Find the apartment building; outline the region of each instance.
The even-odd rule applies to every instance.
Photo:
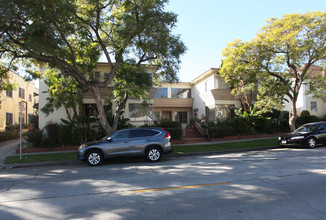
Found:
[[[7,126],[19,124],[20,120],[20,104],[24,109],[22,112],[22,119],[24,124],[29,123],[29,117],[36,114],[37,109],[37,105],[39,98],[39,91],[37,87],[33,83],[25,81],[23,77],[22,77],[17,73],[13,71],[9,71],[8,77],[10,78],[10,82],[16,84],[15,88],[11,91],[0,91],[0,130],[4,131]]]
[[[218,68],[210,68],[190,82],[168,83],[162,83],[158,86],[154,86],[149,92],[145,106],[142,100],[138,100],[130,98],[126,104],[124,115],[125,118],[129,118],[131,123],[136,126],[147,124],[152,124],[164,120],[178,121],[183,124],[183,127],[190,123],[192,119],[203,119],[214,122],[218,120],[233,117],[235,109],[241,108],[241,104],[238,98],[232,95],[228,86],[220,75]],[[322,103],[320,100],[316,100],[311,96],[305,94],[306,84],[304,84],[298,100],[298,107],[299,113],[303,110],[309,110],[311,114],[319,116],[326,115],[326,103]],[[43,128],[49,121],[61,123],[61,118],[66,118],[66,113],[64,109],[59,109],[52,114],[47,116],[40,111],[40,128]],[[84,104],[83,108],[85,113],[90,112],[94,113],[95,105],[93,95],[89,92],[82,95]],[[98,80],[104,80],[106,75],[107,67],[107,63],[98,63],[96,71]],[[40,109],[44,106],[48,95],[46,92],[48,88],[41,80],[40,85]],[[113,85],[109,85],[108,88],[101,90],[101,96],[103,99],[108,96],[112,96],[112,89]],[[153,67],[147,67],[148,74],[152,74],[156,69]],[[116,108],[113,102],[112,110]]]

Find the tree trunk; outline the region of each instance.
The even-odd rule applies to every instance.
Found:
[[[116,131],[118,126],[120,114],[121,112],[125,107],[126,103],[128,99],[128,94],[126,93],[124,97],[120,103],[118,103],[118,105],[114,114],[114,119],[112,127],[113,132],[114,131]]]
[[[93,92],[93,94],[98,111],[100,121],[102,126],[106,133],[107,134],[112,134],[110,133],[114,132],[112,128],[109,124],[107,120],[102,101],[100,93],[100,89],[97,87],[92,87],[91,89]]]
[[[295,122],[297,118],[297,114],[296,103],[297,98],[293,98],[292,100],[291,98],[291,108],[289,118],[289,122],[290,130],[293,131],[295,130]]]

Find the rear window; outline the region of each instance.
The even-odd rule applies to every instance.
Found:
[[[158,131],[148,130],[131,130],[130,133],[130,138],[146,137],[150,136],[154,136],[160,133]]]

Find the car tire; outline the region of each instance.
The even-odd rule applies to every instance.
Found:
[[[146,156],[147,160],[151,161],[152,162],[158,162],[161,158],[162,153],[160,149],[161,148],[155,147],[151,147],[147,149],[146,152]]]
[[[96,166],[100,165],[103,161],[104,157],[103,159],[103,154],[98,150],[93,150],[89,151],[86,158],[87,162],[90,166]]]
[[[308,147],[311,148],[315,148],[317,146],[317,142],[316,138],[312,137],[310,137],[307,142],[308,143]]]

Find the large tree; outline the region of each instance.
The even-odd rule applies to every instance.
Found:
[[[135,65],[138,73],[145,74],[144,65],[156,65],[155,77],[163,77],[169,81],[177,81],[177,73],[180,61],[180,57],[186,50],[179,36],[171,33],[176,21],[176,14],[164,11],[167,0],[48,0],[41,1],[29,0],[13,0],[0,3],[1,16],[0,25],[0,56],[6,56],[12,59],[31,59],[40,63],[45,63],[51,68],[58,68],[63,75],[72,77],[84,87],[92,91],[97,107],[101,123],[106,132],[110,133],[116,129],[116,123],[110,125],[106,119],[100,90],[105,88],[113,82],[121,66]],[[117,120],[129,96],[129,88],[120,86],[115,95],[115,99],[118,104],[115,121]],[[102,55],[108,64],[107,77],[102,81],[97,80],[95,73],[96,64]],[[122,88],[126,88],[125,92],[121,92]]]
[[[227,45],[227,47],[223,50],[223,56],[224,58],[220,72],[221,75],[229,86],[233,95],[239,98],[242,108],[241,110],[249,114],[253,113],[260,114],[269,112],[273,109],[282,109],[282,101],[281,97],[285,95],[283,86],[276,80],[271,79],[267,73],[262,71],[259,64],[259,55],[256,46],[253,42],[243,42],[237,39]]]
[[[262,73],[271,76],[267,79],[272,79],[284,88],[287,96],[291,104],[289,123],[291,130],[295,130],[295,123],[297,116],[297,111],[296,104],[302,83],[307,79],[307,74],[313,65],[322,65],[326,58],[326,12],[311,12],[304,14],[300,14],[296,13],[283,16],[281,19],[273,18],[267,21],[267,23],[250,43],[255,49],[253,54],[251,49],[243,52],[256,56],[254,64],[259,80]],[[239,60],[239,65],[242,65],[244,61]],[[278,87],[273,88],[277,89]]]

